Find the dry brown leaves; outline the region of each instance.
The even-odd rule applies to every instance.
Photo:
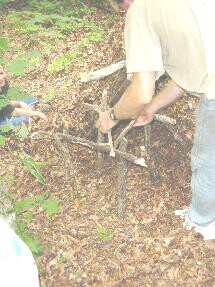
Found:
[[[18,140],[13,137],[9,138],[7,146],[1,148],[1,174],[8,173],[16,175],[16,182],[11,190],[18,199],[48,192],[51,198],[61,200],[60,212],[50,218],[39,210],[36,216],[31,230],[43,243],[45,249],[41,257],[37,259],[40,268],[41,287],[80,287],[84,286],[105,287],[210,287],[215,286],[214,275],[214,248],[210,245],[206,245],[202,238],[191,231],[182,230],[181,221],[172,214],[175,209],[189,205],[191,194],[189,185],[190,181],[190,168],[189,161],[193,128],[193,122],[196,99],[188,95],[164,113],[177,120],[178,134],[187,140],[187,144],[182,146],[174,140],[171,134],[159,122],[153,125],[152,145],[159,181],[159,185],[152,185],[147,170],[133,165],[129,165],[126,219],[118,219],[116,215],[117,202],[116,179],[116,161],[107,157],[105,173],[101,174],[96,173],[96,154],[88,149],[74,145],[69,146],[78,187],[74,191],[65,180],[65,173],[61,154],[52,140]],[[47,63],[45,59],[37,71],[23,78],[10,80],[13,83],[18,82],[23,88],[42,100],[42,95],[55,88],[57,95],[51,102],[51,111],[47,113],[48,123],[36,122],[31,125],[32,132],[39,130],[53,132],[61,132],[63,127],[67,126],[73,135],[85,136],[92,127],[96,116],[82,108],[82,102],[98,104],[103,90],[109,88],[114,79],[114,75],[100,82],[81,85],[77,80],[77,73],[98,69],[122,59],[122,33],[123,19],[117,18],[107,34],[103,44],[92,44],[82,50],[82,61],[75,61],[68,71],[53,76],[47,75]],[[22,167],[16,157],[22,148],[35,158],[49,162],[44,172],[46,180],[45,186],[40,186]],[[139,153],[143,135],[141,129],[137,129],[128,136],[130,150]],[[113,239],[106,242],[101,241],[96,231],[98,224],[114,231]],[[70,36],[59,49],[61,53],[77,42],[81,34],[75,34]],[[18,44],[29,49],[31,45],[25,37],[17,39],[14,35],[13,45]],[[98,10],[98,16],[101,26],[109,26],[108,15]],[[66,87],[66,94],[61,93]]]

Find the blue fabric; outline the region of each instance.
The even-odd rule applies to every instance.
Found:
[[[0,122],[0,126],[7,125],[11,125],[15,127],[20,125],[24,122],[29,124],[30,120],[30,117],[28,116],[23,116],[25,115],[17,117],[12,117],[9,119],[1,120]],[[21,99],[16,101],[27,103],[26,104],[30,106],[38,103],[38,100],[36,98],[32,97],[31,98]]]
[[[192,177],[191,181],[192,191],[192,201],[189,210],[189,216],[190,220],[199,225],[206,225],[211,222],[215,220],[215,100],[209,100],[205,97],[203,97],[196,111],[196,128],[193,145],[191,157]]]
[[[39,102],[38,99],[34,98],[36,97],[30,97],[32,98],[21,99],[16,101],[27,103],[26,104],[30,106],[38,103]]]

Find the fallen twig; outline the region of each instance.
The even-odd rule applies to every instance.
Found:
[[[91,72],[87,73],[83,73],[81,76],[81,83],[87,83],[87,82],[99,80],[107,76],[112,74],[117,71],[125,67],[125,60],[123,60],[121,61],[116,63],[96,71]]]
[[[114,148],[113,141],[111,133],[111,129],[109,132],[108,130],[108,140],[110,147],[111,152],[110,150],[110,156],[113,157],[115,157],[115,153]]]
[[[80,137],[76,137],[71,135],[61,134],[63,133],[57,133],[53,135],[49,133],[43,132],[36,132],[31,135],[31,139],[44,139],[44,138],[52,140],[56,140],[56,136],[61,140],[76,144],[79,144],[87,147],[94,150],[104,153],[110,153],[110,147],[108,143],[101,143],[99,144],[85,139]],[[130,162],[138,165],[143,167],[147,167],[145,160],[143,157],[137,157],[129,153],[122,152],[116,148],[115,152],[117,156],[118,155]]]
[[[118,175],[117,182],[118,200],[118,207],[117,209],[118,217],[122,218],[125,214],[126,202],[126,181],[128,168],[127,167],[127,161],[121,157],[119,157],[119,159],[117,162],[117,167]],[[127,141],[124,137],[120,142],[119,149],[120,151],[125,152],[127,151]]]
[[[123,136],[124,138],[127,134],[132,128],[135,122],[135,120],[131,120],[129,124],[127,125],[125,129],[122,130],[122,131],[115,141],[114,146],[114,148],[117,148],[119,144],[123,138]]]

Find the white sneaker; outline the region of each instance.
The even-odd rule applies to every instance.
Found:
[[[174,214],[181,217],[184,221],[182,224],[185,229],[191,230],[192,228],[198,233],[202,234],[202,235],[204,238],[204,240],[211,240],[215,239],[215,221],[212,222],[206,226],[201,226],[191,221],[188,216],[188,209],[183,209],[185,210],[176,210],[175,209]]]

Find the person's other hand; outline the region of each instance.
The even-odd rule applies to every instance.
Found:
[[[33,111],[33,113],[32,117],[35,117],[45,121],[47,120],[47,118],[45,114],[39,111]]]
[[[5,71],[4,70],[0,64],[0,91],[1,93],[2,89],[4,86],[6,82],[6,76],[7,76]]]
[[[143,126],[148,124],[153,121],[155,114],[154,112],[150,110],[150,103],[149,105],[145,105],[147,106],[145,107],[143,112],[141,114],[136,120],[134,125],[132,126],[134,127]]]
[[[119,121],[118,120],[116,121],[112,120],[110,116],[110,111],[104,111],[106,112],[102,112],[99,114],[99,118],[96,122],[96,128],[98,128],[101,132],[105,134],[109,132],[108,131],[116,125],[117,125]]]

